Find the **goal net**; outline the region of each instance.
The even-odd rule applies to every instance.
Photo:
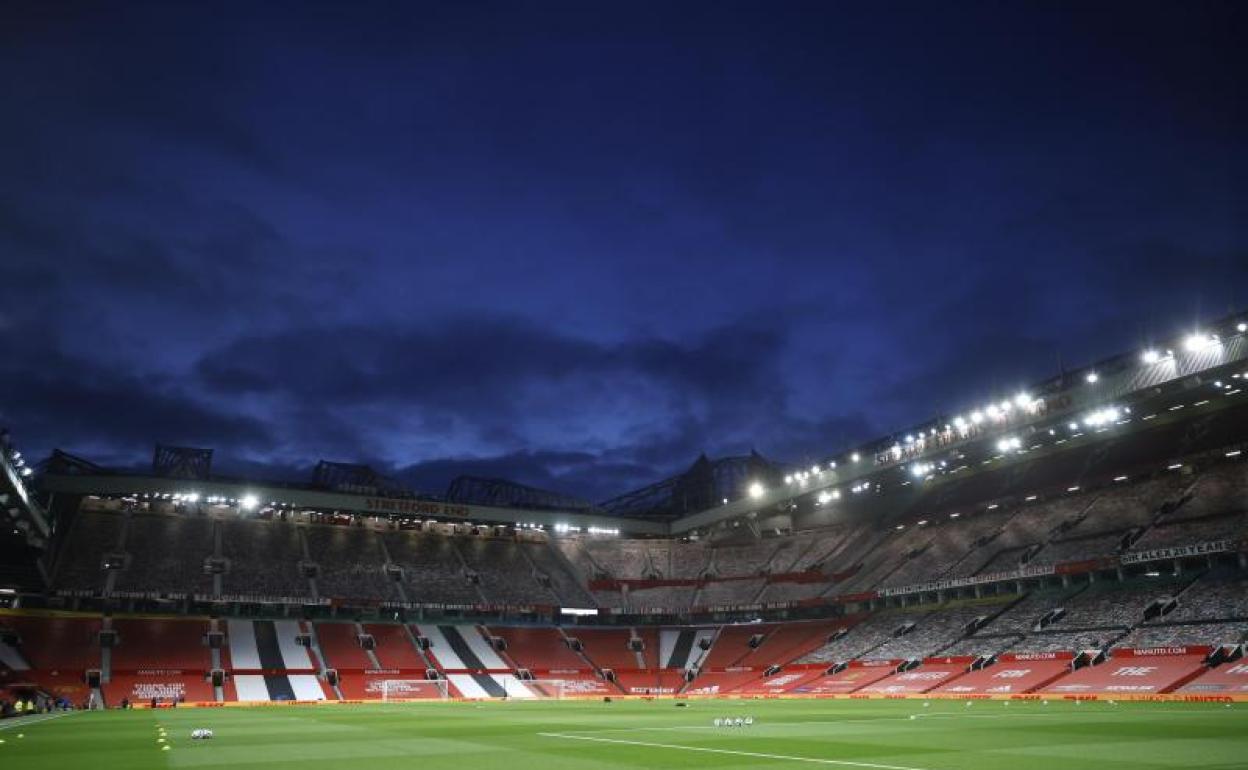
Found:
[[[384,702],[400,702],[404,701],[445,699],[449,698],[449,684],[445,679],[432,680],[413,677],[405,678],[384,679],[376,683],[381,693],[381,697]]]

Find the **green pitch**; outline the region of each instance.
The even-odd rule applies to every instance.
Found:
[[[1004,702],[920,701],[715,701],[692,701],[688,708],[676,708],[672,701],[602,703],[598,702],[376,704],[365,706],[279,707],[79,713],[33,723],[0,722],[0,768],[19,770],[135,770],[143,768],[318,770],[349,767],[364,770],[526,770],[664,768],[774,768],[814,766],[887,770],[1002,770],[1199,768],[1248,769],[1248,705],[1137,703],[1132,704]],[[713,728],[714,717],[748,716],[756,719],[753,728]],[[216,737],[205,743],[189,739],[192,728],[213,728]],[[157,742],[164,727],[166,743]]]

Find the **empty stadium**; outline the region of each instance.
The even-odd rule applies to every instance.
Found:
[[[113,470],[59,450],[33,469],[12,438],[4,446],[8,530],[0,627],[0,675],[6,702],[38,703],[23,739],[4,748],[25,752],[39,736],[64,736],[63,753],[23,754],[22,763],[74,761],[76,735],[102,729],[121,759],[139,747],[186,749],[188,726],[212,723],[220,737],[195,749],[194,762],[246,764],[253,751],[276,763],[312,730],[310,762],[346,749],[382,766],[418,755],[428,767],[451,761],[435,744],[476,725],[485,767],[514,739],[540,760],[586,767],[625,748],[640,767],[747,761],[906,768],[995,767],[1050,767],[1071,745],[1000,738],[1044,721],[1135,748],[1101,754],[1097,765],[1238,767],[1245,750],[1239,704],[1248,699],[1248,553],[1245,549],[1248,344],[1244,316],[1233,316],[1149,350],[1125,353],[974,409],[834,453],[809,468],[780,467],[759,456],[698,461],[679,476],[595,505],[501,480],[459,479],[442,499],[410,496],[367,467],[322,462],[308,484],[280,486],[213,475],[211,451],[158,445],[148,472]],[[978,721],[1001,729],[977,742],[948,728]],[[436,724],[402,739],[420,747],[385,749],[387,731]],[[1151,742],[1155,733],[1201,748],[1188,755]],[[749,715],[751,728],[716,731],[710,722]],[[349,748],[322,743],[346,732]]]

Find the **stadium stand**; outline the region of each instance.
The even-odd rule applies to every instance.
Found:
[[[71,526],[68,538],[57,560],[56,573],[56,584],[67,590],[98,592],[103,591],[106,574],[103,563],[106,555],[123,553],[122,536],[125,519],[123,515],[115,513],[80,513]]]
[[[429,533],[400,531],[383,533],[382,538],[393,562],[402,569],[403,583],[409,601],[427,601],[469,605],[481,602],[481,596],[467,576],[464,564],[451,538]]]
[[[328,526],[312,526],[304,529],[311,561],[318,566],[316,580],[319,595],[351,599],[394,599],[394,582],[384,572],[385,559],[377,533],[362,527]]]
[[[117,573],[115,590],[153,591],[195,594],[207,594],[212,592],[212,577],[204,571],[205,561],[213,552],[211,519],[181,516],[136,514],[131,516],[126,537],[126,567]],[[88,514],[94,516],[108,514]]]
[[[222,536],[224,556],[229,560],[229,569],[223,578],[223,593],[229,595],[245,595],[298,597],[311,595],[308,579],[300,570],[299,566],[304,554],[297,528],[278,521],[248,520],[227,520],[222,522]]]

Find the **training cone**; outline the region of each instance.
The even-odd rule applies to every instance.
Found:
[[[166,745],[164,746],[162,746],[161,749],[162,751],[166,751],[170,750],[170,746]]]

